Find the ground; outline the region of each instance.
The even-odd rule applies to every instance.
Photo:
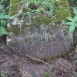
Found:
[[[30,59],[29,58],[25,56],[21,57],[17,55],[14,54],[16,53],[11,53],[13,52],[9,50],[6,46],[2,45],[0,47],[0,72],[1,76],[0,77],[7,77],[5,76],[10,77],[77,77],[75,76],[76,74],[76,68],[77,70],[76,65],[77,67],[76,60],[77,58],[76,57],[77,53],[75,52],[71,53],[67,55],[63,55],[60,57],[54,60],[51,60],[47,62],[49,63],[45,62],[39,62],[41,63],[37,62],[30,61],[32,60]]]

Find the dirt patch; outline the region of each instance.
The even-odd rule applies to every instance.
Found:
[[[59,59],[53,60],[49,62],[48,63],[48,64],[43,64],[45,63],[40,64],[36,63],[31,63],[27,58],[23,56],[24,57],[20,57],[12,53],[12,52],[6,49],[8,48],[4,46],[0,46],[0,73],[1,77],[6,77],[4,76],[11,77],[74,77],[75,73],[76,73],[75,69],[76,69],[74,65],[74,60],[70,62],[70,61],[67,60],[60,57]],[[49,64],[51,65],[51,67],[48,65]]]

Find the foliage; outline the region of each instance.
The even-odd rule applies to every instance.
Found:
[[[52,15],[54,8],[54,2],[56,1],[52,0],[24,0],[24,4],[25,2],[24,6],[26,9],[26,15],[29,16],[33,14],[36,14],[40,12],[44,12],[50,15]]]
[[[72,0],[72,2],[77,3],[77,0]]]
[[[23,0],[23,3],[24,3],[24,7],[22,7],[16,15],[10,17],[7,13],[6,11],[8,9],[8,7],[4,7],[4,4],[7,0],[2,0],[0,1],[0,36],[3,36],[4,34],[7,34],[7,32],[5,28],[5,26],[6,24],[5,23],[7,23],[7,21],[6,20],[8,20],[8,19],[13,19],[17,17],[22,13],[22,14],[25,13],[25,15],[30,16],[30,15],[37,14],[37,13],[46,13],[46,14],[52,15],[54,9],[54,2],[55,2],[54,0]],[[23,8],[25,8],[26,12],[23,11]],[[23,11],[23,12],[22,11]]]
[[[66,22],[67,25],[69,25],[69,31],[72,32],[74,31],[77,26],[77,8],[75,8],[77,7],[73,8],[73,13],[76,15],[72,18],[73,17],[68,17],[66,18],[70,21]]]
[[[10,77],[6,75],[1,73],[0,76],[1,77]]]
[[[5,20],[1,20],[0,23],[0,36],[4,36],[2,35],[7,34],[7,32],[5,28],[6,22]]]
[[[2,35],[7,34],[7,32],[5,28],[5,26],[7,22],[5,19],[6,19],[10,16],[8,16],[6,11],[7,9],[8,8],[4,7],[3,3],[7,0],[1,0],[0,3],[0,36],[4,36]]]
[[[51,71],[50,70],[46,70],[44,74],[44,77],[50,77],[51,73]]]

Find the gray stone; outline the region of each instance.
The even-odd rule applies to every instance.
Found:
[[[63,21],[61,24],[57,24],[53,22],[51,24],[47,25],[42,24],[37,27],[38,26],[33,26],[33,28],[29,26],[25,25],[24,27],[23,23],[21,28],[20,19],[19,22],[19,26],[18,24],[18,20],[16,20],[17,22],[17,26],[15,23],[15,26],[12,22],[12,26],[10,26],[9,30],[11,29],[10,35],[8,36],[7,41],[8,46],[13,50],[11,51],[13,51],[18,54],[20,53],[24,55],[25,54],[27,54],[34,57],[41,59],[48,58],[58,55],[69,52],[70,51],[73,44],[73,37],[72,32],[71,34],[68,30],[68,28],[64,23]]]

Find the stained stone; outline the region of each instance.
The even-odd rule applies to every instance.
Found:
[[[24,53],[32,56],[38,58],[42,58],[40,59],[45,58],[49,58],[56,55],[64,53],[69,52],[73,44],[73,38],[72,33],[71,33],[67,30],[68,28],[65,24],[64,26],[61,22],[61,24],[53,26],[51,25],[45,25],[43,24],[38,27],[40,28],[35,27],[32,32],[28,31],[25,33],[27,27],[26,26],[23,30],[25,31],[21,34],[17,35],[16,36],[14,31],[11,37],[9,37],[10,41],[7,40],[8,44],[8,45],[14,52],[18,54],[19,53],[23,54],[24,56]]]
[[[23,55],[24,57],[24,54],[27,54],[33,57],[40,58],[38,59],[42,59],[47,58],[45,59],[58,55],[63,54],[69,52],[70,52],[71,48],[73,44],[73,37],[72,32],[71,34],[68,30],[68,26],[67,26],[64,24],[65,22],[66,17],[71,16],[71,15],[68,2],[67,0],[59,0],[59,2],[57,2],[61,5],[58,5],[58,8],[54,13],[55,20],[51,21],[53,19],[49,18],[46,18],[42,16],[40,18],[40,15],[38,19],[38,17],[34,20],[37,22],[38,26],[35,24],[34,25],[34,21],[32,21],[32,25],[27,25],[28,23],[26,25],[26,17],[22,22],[22,20],[18,18],[14,19],[10,24],[9,22],[10,27],[8,27],[9,34],[7,38],[7,43],[9,47],[9,48],[13,49],[11,50],[17,54]],[[12,2],[13,1],[15,0],[11,0],[11,4]],[[41,19],[39,22],[39,18]],[[9,11],[12,12],[13,14],[14,10],[13,12],[11,11]],[[13,5],[14,7],[14,4]]]

